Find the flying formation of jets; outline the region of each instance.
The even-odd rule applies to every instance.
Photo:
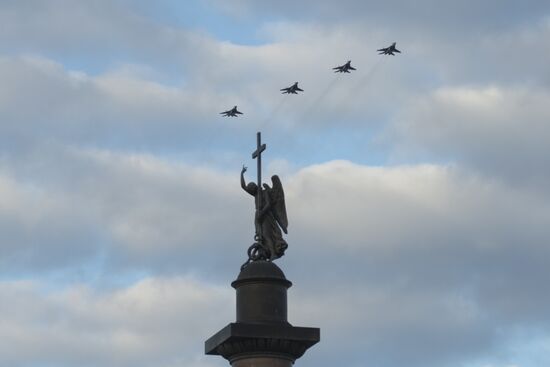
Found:
[[[282,92],[283,90],[283,94],[297,94],[298,91],[302,91],[303,93],[303,90],[298,87],[298,82],[295,82],[292,86],[285,88],[281,89]]]
[[[390,46],[385,48],[380,49],[376,50],[378,51],[380,55],[382,54],[395,56],[394,52],[401,53],[401,51],[397,50],[396,47],[396,42],[393,42]]]
[[[356,70],[355,68],[351,66],[351,61],[347,61],[344,65],[338,66],[331,69],[335,70],[335,73],[350,73],[350,70]]]
[[[226,117],[237,117],[237,114],[243,114],[243,113],[237,110],[237,106],[235,106],[231,109],[220,113],[220,114]]]
[[[378,49],[379,55],[390,55],[395,56],[395,52],[402,53],[396,47],[396,42],[393,42],[391,45],[385,48]],[[351,66],[351,60],[340,66],[337,66],[331,69],[336,73],[350,73],[350,70],[355,70],[357,69]],[[298,82],[295,82],[292,86],[285,88],[279,89],[284,94],[298,94],[298,92],[303,92],[304,90],[298,87]],[[220,114],[226,117],[236,117],[244,113],[237,110],[237,106],[235,106],[231,109],[220,113]]]

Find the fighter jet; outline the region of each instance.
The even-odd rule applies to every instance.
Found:
[[[397,50],[396,47],[396,42],[393,42],[391,46],[384,48],[376,50],[379,52],[379,55],[383,54],[387,55],[391,55],[395,56],[394,53],[394,52],[401,53],[401,51]]]
[[[295,82],[292,86],[285,88],[281,89],[282,92],[283,90],[283,94],[297,94],[298,91],[302,91],[303,93],[303,90],[298,87],[298,82]]]
[[[335,67],[331,69],[335,70],[335,73],[350,73],[349,69],[350,70],[357,70],[351,66],[351,61],[347,61],[344,65]]]
[[[237,114],[243,114],[243,113],[238,111],[237,108],[237,106],[235,106],[231,109],[220,113],[220,114],[225,116],[226,117],[237,117]]]

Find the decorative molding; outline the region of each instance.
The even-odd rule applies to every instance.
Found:
[[[304,354],[308,347],[304,342],[295,340],[290,340],[271,338],[242,338],[244,339],[229,340],[219,345],[216,349],[216,354],[220,355],[224,358],[231,361],[247,356],[254,355],[262,356],[271,355],[275,355],[285,357],[293,362]]]

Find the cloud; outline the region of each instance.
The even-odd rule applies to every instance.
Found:
[[[478,359],[499,348],[505,348],[507,340],[500,331],[513,334],[518,330],[547,330],[546,311],[550,305],[550,298],[539,290],[545,288],[548,233],[546,229],[550,203],[546,194],[513,186],[450,166],[424,165],[388,167],[368,167],[344,161],[334,161],[301,169],[283,178],[289,216],[288,253],[279,263],[294,284],[290,294],[290,321],[296,325],[321,326],[326,336],[306,363],[320,364],[320,359],[332,360],[338,350],[348,351],[350,364],[363,361],[365,352],[382,367],[407,362],[414,366],[450,365]],[[64,171],[47,165],[45,169],[30,176],[28,172],[12,169],[11,187],[24,178],[27,186],[40,186],[45,193],[71,181],[66,200],[39,213],[42,221],[59,216],[57,207],[71,204],[76,218],[85,214],[87,223],[98,223],[90,232],[109,243],[102,268],[96,269],[96,277],[123,275],[129,271],[143,271],[155,274],[195,274],[210,281],[227,283],[235,277],[251,239],[253,202],[238,187],[238,174],[166,162],[153,157],[94,150],[75,151],[56,157],[56,163],[64,158]],[[93,324],[121,326],[115,344],[122,355],[120,364],[126,363],[130,351],[138,348],[146,366],[154,348],[166,348],[162,338],[147,348],[140,348],[147,336],[164,332],[163,326],[173,314],[134,329],[125,310],[141,320],[163,304],[149,298],[149,283],[144,282],[119,296],[108,298],[116,305],[103,307],[77,292],[75,305],[96,304],[104,322],[94,319],[82,326],[82,330],[95,330]],[[50,258],[48,242],[38,242],[42,232],[32,230],[26,234],[42,245],[37,253],[45,262]],[[335,339],[335,335],[346,335],[359,341],[352,348]],[[181,309],[182,317],[196,317],[196,307]],[[87,257],[72,257],[82,268],[89,263]],[[113,349],[97,346],[98,355],[113,354]],[[390,354],[396,340],[402,347],[399,355]],[[211,300],[213,309],[224,307],[225,301]],[[61,239],[67,229],[60,227],[55,229]],[[211,325],[211,334],[222,326]],[[132,302],[146,306],[133,308]],[[75,244],[63,242],[66,249]],[[173,295],[186,293],[176,289]],[[37,200],[32,196],[22,202]],[[54,266],[61,267],[57,258]]]
[[[402,42],[404,53],[380,66],[381,59],[373,51],[394,38],[388,30],[363,22],[336,24],[319,21],[303,22],[281,21],[266,23],[262,31],[267,41],[263,45],[245,46],[218,40],[198,32],[158,24],[133,14],[131,10],[112,5],[118,9],[102,22],[116,22],[111,17],[123,11],[128,22],[146,23],[148,36],[139,41],[125,42],[126,38],[135,37],[129,30],[139,25],[117,26],[120,42],[135,50],[127,56],[121,56],[94,75],[74,71],[43,57],[6,56],[0,64],[4,80],[3,133],[7,140],[32,140],[45,136],[103,146],[126,145],[151,149],[173,149],[183,142],[198,151],[197,141],[211,140],[216,134],[215,145],[236,145],[236,139],[221,139],[252,128],[260,128],[273,134],[309,136],[323,140],[338,120],[338,129],[359,129],[368,137],[377,132],[420,93],[430,93],[439,88],[459,87],[477,80],[482,88],[499,82],[511,89],[545,84],[547,71],[543,61],[548,50],[544,47],[548,32],[548,22],[526,9],[524,16],[535,20],[510,26],[500,33],[487,31],[471,39],[449,40],[442,31],[425,35],[415,30],[408,30]],[[334,76],[330,68],[351,58],[358,71],[351,76]],[[306,90],[305,95],[282,98],[278,89],[297,80]],[[236,104],[246,113],[242,119],[220,120],[218,112]],[[109,12],[109,5],[101,3],[89,14],[94,17]],[[73,4],[65,10],[84,14],[88,4]],[[165,61],[155,60],[153,54],[170,63],[178,73],[163,72]],[[12,12],[20,16],[29,11],[12,4]],[[52,1],[43,17],[48,19],[57,3]],[[32,105],[33,109],[21,109],[21,105]],[[96,37],[97,33],[89,32],[89,37]],[[503,15],[510,9],[504,5]],[[54,57],[61,62],[64,56]]]
[[[238,193],[238,177],[231,178],[227,174],[209,169],[161,161],[151,156],[135,154],[122,154],[106,151],[70,149],[51,146],[21,159],[15,165],[5,164],[4,185],[0,187],[3,196],[14,203],[5,208],[2,226],[11,230],[6,231],[2,246],[12,269],[35,270],[33,261],[24,261],[28,256],[44,264],[44,270],[67,267],[75,260],[79,266],[100,260],[101,266],[128,265],[132,268],[152,265],[159,270],[163,268],[169,271],[194,267],[198,258],[203,257],[210,251],[222,251],[217,259],[222,260],[229,247],[237,246],[249,220],[242,215],[230,220],[232,212],[246,211],[246,201]],[[11,207],[16,208],[22,215],[15,216]],[[44,236],[51,232],[56,236]]]
[[[43,57],[3,57],[0,68],[4,82],[2,93],[2,129],[6,147],[21,141],[30,144],[45,137],[52,139],[110,147],[117,146],[173,150],[184,142],[187,151],[203,149],[196,141],[212,141],[214,146],[235,147],[238,135],[253,128],[260,128],[287,141],[299,140],[308,135],[314,142],[334,133],[334,121],[338,121],[338,130],[351,129],[362,132],[367,140],[398,114],[408,120],[404,107],[415,101],[417,94],[429,94],[444,88],[468,88],[473,79],[482,80],[479,89],[500,85],[509,90],[528,91],[531,84],[545,84],[545,69],[539,60],[545,60],[544,42],[549,28],[539,21],[530,28],[512,29],[500,35],[488,34],[475,41],[448,42],[437,35],[404,45],[404,55],[390,60],[379,58],[373,51],[385,42],[388,32],[354,24],[338,27],[319,23],[303,24],[280,22],[267,25],[264,31],[276,38],[273,42],[258,46],[242,46],[196,35],[192,52],[185,57],[184,84],[175,86],[165,82],[164,77],[156,74],[158,64],[120,64],[97,75],[76,72]],[[351,58],[358,71],[352,75],[334,76],[330,68]],[[297,80],[307,90],[303,95],[286,97],[279,95],[280,88]],[[218,112],[236,104],[246,113],[242,119],[220,120]],[[465,51],[466,44],[460,42],[468,42],[467,49],[476,50],[474,58],[460,59],[455,52]],[[523,56],[531,50],[541,53],[525,61]],[[518,73],[517,64],[529,62],[528,69]],[[176,57],[171,49],[165,55],[169,58]],[[345,149],[345,144],[337,142],[338,149]]]
[[[19,57],[0,59],[0,74],[4,82],[1,91],[0,115],[3,119],[0,128],[5,147],[16,150],[50,141],[68,144],[80,144],[106,146],[172,146],[183,143],[192,147],[200,135],[207,135],[218,140],[221,133],[233,130],[234,126],[222,125],[216,116],[218,106],[216,93],[212,91],[189,90],[166,86],[150,80],[144,80],[137,76],[129,77],[127,69],[118,72],[114,71],[95,77],[65,69],[62,65],[47,59],[32,57]],[[211,133],[214,127],[220,134]]]
[[[262,33],[267,40],[287,43],[308,37],[309,42],[303,42],[306,47],[295,50],[296,60],[304,60],[302,50],[307,50],[311,44],[333,55],[356,55],[360,49],[372,55],[376,49],[396,40],[403,53],[397,58],[402,59],[395,71],[401,74],[396,83],[391,83],[394,88],[404,79],[414,78],[417,93],[422,87],[445,84],[506,82],[520,84],[548,85],[549,73],[544,62],[548,57],[550,51],[547,46],[550,7],[543,1],[531,1],[520,6],[511,1],[482,3],[470,1],[453,4],[429,1],[417,2],[413,5],[402,1],[390,1],[383,4],[350,0],[336,3],[328,1],[303,2],[269,1],[259,3],[246,0],[232,3],[229,12],[235,11],[240,16],[248,11],[250,16],[277,13],[276,21],[266,22]],[[339,34],[344,35],[335,44],[330,39]],[[318,59],[327,60],[326,56]]]
[[[550,129],[547,123],[550,117],[545,104],[549,97],[548,90],[533,88],[510,88],[495,86],[491,87],[452,87],[442,88],[414,100],[401,117],[395,129],[404,147],[414,147],[442,157],[448,157],[478,170],[486,174],[503,177],[508,181],[544,186],[548,179],[546,172],[540,168],[548,165],[549,150],[547,142],[550,138]]]
[[[234,315],[230,289],[213,286],[188,277],[169,278],[146,278],[128,287],[99,292],[85,285],[75,285],[64,290],[44,291],[48,284],[21,281],[0,283],[0,293],[6,302],[2,302],[3,327],[0,333],[2,355],[0,361],[3,365],[22,366],[52,365],[61,366],[89,366],[106,365],[129,366],[166,366],[184,365],[203,367],[218,365],[202,356],[203,342],[214,329],[225,325],[225,321]]]
[[[367,356],[381,366],[407,365],[415,366],[438,365],[455,366],[493,353],[506,345],[508,336],[519,330],[547,330],[548,324],[544,312],[550,301],[540,290],[544,287],[545,259],[548,255],[544,222],[549,218],[548,197],[520,191],[496,181],[487,181],[452,167],[422,166],[379,168],[355,166],[345,162],[334,162],[306,169],[292,178],[289,203],[301,203],[293,209],[296,230],[288,252],[288,277],[294,281],[297,294],[290,299],[298,313],[297,319],[311,324],[317,321],[324,330],[324,341],[349,355],[348,363],[359,365]],[[335,363],[333,350],[320,345],[318,353]],[[303,258],[316,266],[304,268]],[[400,345],[400,353],[392,353],[396,344]],[[346,344],[348,340],[356,340],[353,347]],[[349,335],[345,342],[340,340],[340,335]]]
[[[548,101],[548,4],[537,0],[519,5],[508,2],[444,4],[425,1],[413,6],[399,1],[381,4],[353,2],[265,2],[233,1],[231,11],[260,19],[259,45],[245,45],[153,20],[125,2],[80,2],[55,0],[44,2],[5,2],[0,8],[2,55],[0,59],[0,144],[0,253],[3,279],[32,279],[2,282],[2,355],[8,365],[63,365],[222,366],[226,361],[202,357],[202,341],[234,317],[225,312],[234,295],[227,284],[236,274],[252,238],[253,201],[238,186],[239,165],[249,162],[254,132],[261,129],[269,146],[265,176],[281,173],[290,220],[287,255],[278,262],[295,285],[290,292],[290,321],[297,325],[322,327],[323,341],[300,361],[305,366],[337,364],[364,365],[366,359],[380,366],[462,366],[466,364],[511,365],[500,355],[513,355],[519,339],[534,347],[524,354],[546,355],[549,297],[541,290],[546,288],[550,202],[547,173]],[[379,58],[373,50],[395,40],[404,53],[394,58]],[[298,96],[281,96],[278,89],[297,80],[307,92]],[[329,69],[350,59],[358,71],[338,78]],[[236,104],[246,113],[241,119],[221,119],[217,113]],[[371,162],[393,161],[393,166],[373,166]],[[21,348],[37,345],[22,358]]]
[[[107,147],[118,146],[173,149],[184,143],[187,151],[198,148],[197,141],[212,141],[214,146],[235,145],[236,138],[230,137],[253,128],[262,128],[282,135],[274,126],[282,127],[285,131],[303,128],[307,131],[326,130],[329,122],[339,115],[343,116],[342,126],[359,126],[357,120],[364,121],[365,116],[382,119],[382,108],[389,105],[386,89],[370,89],[364,85],[377,60],[372,58],[360,67],[359,81],[337,79],[328,69],[343,61],[337,56],[332,63],[316,63],[315,59],[328,57],[329,53],[311,44],[304,52],[304,60],[298,63],[293,60],[293,51],[313,41],[309,39],[305,43],[248,48],[227,44],[208,51],[193,74],[186,85],[177,87],[158,82],[141,67],[124,66],[95,76],[67,69],[62,65],[49,59],[33,56],[3,57],[0,61],[0,75],[4,81],[0,94],[2,98],[0,113],[3,122],[0,126],[5,146],[18,150],[22,144],[34,144],[39,140],[52,140],[74,144],[82,144]],[[281,95],[279,89],[292,82],[298,77],[310,95],[293,98]],[[218,112],[236,104],[246,113],[242,119],[229,120],[220,118]],[[342,35],[333,37],[332,43],[337,44]],[[288,70],[292,66],[298,71],[290,76]],[[367,105],[359,105],[358,100],[369,101]],[[307,63],[316,64],[315,68],[308,67]],[[406,86],[401,98],[408,93]],[[275,125],[268,120],[278,119]],[[321,79],[314,74],[323,74]]]
[[[304,21],[313,19],[328,22],[339,22],[368,21],[378,27],[394,29],[396,33],[401,32],[405,29],[414,29],[437,28],[448,34],[472,34],[482,31],[499,31],[513,24],[523,24],[548,13],[549,8],[546,2],[539,0],[529,1],[520,6],[513,1],[487,1],[482,3],[474,1],[464,1],[460,3],[443,3],[432,0],[423,0],[413,4],[400,0],[389,1],[385,2],[346,0],[336,3],[327,0],[295,2],[289,0],[256,2],[249,0],[237,0],[228,5],[221,1],[217,1],[218,6],[234,16],[240,16],[244,13],[250,16],[263,16],[274,13],[282,17]]]
[[[94,69],[104,70],[117,64],[120,59],[128,57],[140,60],[144,63],[156,62],[166,65],[174,65],[165,54],[170,51],[171,56],[180,55],[176,58],[179,63],[187,54],[192,52],[195,44],[201,37],[184,29],[169,28],[142,15],[127,1],[108,1],[102,0],[91,3],[84,1],[48,0],[46,1],[29,1],[24,4],[16,1],[5,1],[0,8],[0,18],[5,30],[0,37],[5,51],[11,53],[38,53],[59,58],[66,57],[74,62],[83,64]]]
[[[8,273],[12,272],[19,273],[23,271],[32,269],[38,271],[45,268],[70,266],[77,262],[84,261],[95,254],[91,249],[97,244],[99,235],[96,231],[96,218],[85,211],[78,211],[73,208],[70,195],[64,194],[58,191],[51,191],[30,183],[21,183],[9,176],[3,174],[0,178],[0,195],[2,203],[0,207],[1,253],[0,262],[4,271]]]

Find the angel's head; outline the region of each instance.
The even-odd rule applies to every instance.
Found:
[[[258,186],[253,182],[249,182],[246,187],[246,191],[252,195],[256,195],[256,194],[258,190]]]

